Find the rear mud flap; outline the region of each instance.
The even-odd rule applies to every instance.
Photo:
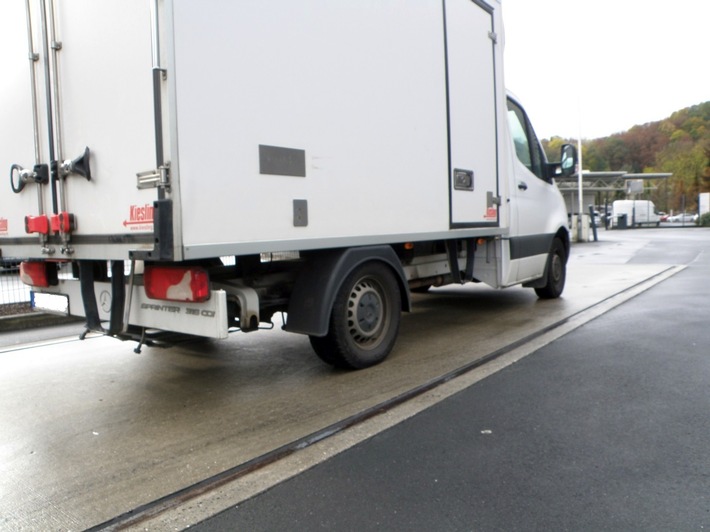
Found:
[[[109,326],[108,330],[104,329],[98,309],[98,305],[95,292],[95,269],[93,261],[79,261],[79,269],[81,293],[87,324],[87,331],[98,331],[115,337],[124,330],[124,322],[125,296],[126,292],[124,266],[123,261],[111,261],[111,297]]]

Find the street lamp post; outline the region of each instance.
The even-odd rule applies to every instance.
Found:
[[[581,242],[583,233],[582,230],[583,195],[583,173],[582,150],[581,130],[578,140],[578,204],[577,227],[577,242]]]

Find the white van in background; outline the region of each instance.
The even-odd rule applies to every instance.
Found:
[[[644,225],[660,226],[660,216],[654,203],[648,200],[618,200],[613,202],[612,209],[612,219],[611,217],[612,226],[619,228],[625,228],[640,227]]]

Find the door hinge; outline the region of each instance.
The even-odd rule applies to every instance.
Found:
[[[169,161],[154,170],[137,173],[137,189],[157,188],[170,189],[170,166]]]
[[[498,43],[498,35],[496,32],[490,31],[488,34],[489,37],[495,45],[496,44]]]
[[[487,206],[488,208],[492,208],[494,206],[499,206],[502,204],[501,197],[499,196],[494,195],[494,193],[488,190],[487,195]]]

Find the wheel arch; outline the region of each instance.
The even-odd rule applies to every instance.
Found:
[[[565,256],[565,264],[568,263],[571,246],[570,238],[568,230],[564,227],[560,227],[550,240],[550,248],[548,252],[552,250],[553,243],[555,239],[559,240],[562,244]],[[549,261],[546,261],[542,276],[536,280],[524,283],[523,286],[527,288],[539,288],[544,287],[547,282]]]
[[[330,315],[338,291],[344,281],[358,266],[371,261],[383,263],[391,269],[398,284],[403,310],[409,312],[411,308],[411,299],[405,275],[398,257],[390,246],[368,246],[366,247],[335,249],[304,254],[305,263],[297,277],[288,305],[286,331],[314,336],[325,336],[328,332]]]
[[[558,229],[558,230],[554,238],[558,238],[562,243],[564,248],[565,256],[565,261],[566,263],[569,259],[570,252],[571,246],[569,232],[566,228],[562,227]]]

